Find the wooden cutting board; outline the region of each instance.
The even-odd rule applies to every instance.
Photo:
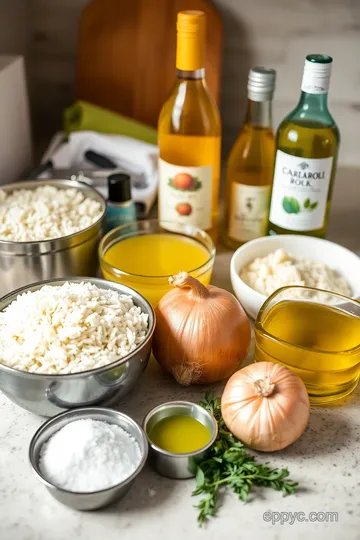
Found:
[[[219,101],[222,39],[222,18],[212,3],[207,0],[93,0],[85,7],[80,21],[77,56],[76,79],[76,97],[107,108],[156,127],[159,112],[171,89],[175,75],[176,19],[178,11],[186,9],[203,10],[207,16],[207,47],[206,76],[209,87],[215,99]]]

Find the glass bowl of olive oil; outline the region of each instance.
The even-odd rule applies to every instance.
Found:
[[[185,401],[174,401],[161,404],[150,411],[146,416],[143,423],[143,427],[149,443],[149,461],[155,470],[164,476],[177,479],[191,478],[195,475],[197,462],[205,456],[207,451],[215,441],[218,431],[217,423],[213,415],[197,404]]]
[[[356,388],[360,375],[360,302],[335,293],[301,286],[289,286],[277,290],[265,302],[260,310],[255,323],[255,361],[271,361],[284,365],[293,371],[303,380],[309,394],[310,402],[315,405],[325,405],[345,397]]]

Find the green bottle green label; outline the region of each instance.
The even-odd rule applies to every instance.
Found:
[[[332,157],[316,159],[297,157],[278,150],[276,156],[275,169],[270,211],[270,222],[282,228],[299,232],[312,230],[321,228],[324,223],[327,199],[333,161]]]

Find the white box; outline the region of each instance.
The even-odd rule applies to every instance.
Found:
[[[0,185],[10,183],[18,180],[21,176],[32,164],[32,154],[30,121],[28,97],[25,72],[24,59],[22,56],[18,56],[0,55]]]

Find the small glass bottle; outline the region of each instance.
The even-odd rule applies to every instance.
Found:
[[[275,88],[276,72],[272,69],[268,69],[261,67],[255,67],[249,71],[248,86],[248,100],[245,121],[244,125],[230,153],[227,165],[226,180],[225,211],[225,227],[223,239],[226,246],[231,249],[236,249],[245,242],[267,234],[269,205],[275,153],[275,140],[272,128],[272,99]]]
[[[120,225],[136,221],[136,212],[135,205],[131,197],[131,180],[129,175],[124,173],[115,173],[108,176],[108,194],[107,209],[105,217],[104,230],[107,232]]]
[[[327,99],[332,63],[332,57],[320,54],[311,54],[306,57],[302,83],[300,100],[296,108],[280,123],[277,134],[277,149],[269,221],[269,234],[282,234],[293,233],[324,237],[326,232],[335,175],[338,150],[340,138],[338,129],[327,107]]]

